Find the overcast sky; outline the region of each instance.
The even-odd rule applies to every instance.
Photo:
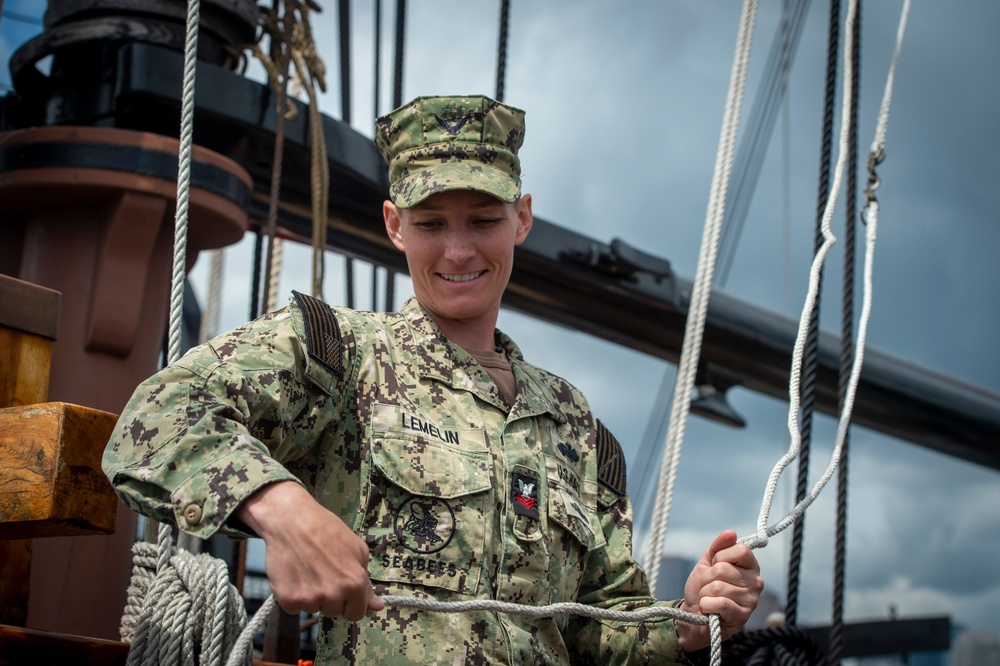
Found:
[[[527,111],[523,164],[525,191],[533,194],[536,215],[605,242],[617,237],[671,261],[679,275],[694,276],[739,18],[739,3],[695,0],[611,2],[512,0],[505,101]],[[1000,247],[998,84],[1000,4],[989,0],[954,2],[915,2],[899,68],[878,195],[881,207],[869,345],[920,365],[1000,393],[1000,357],[994,349],[1000,308],[993,290],[1000,282],[1000,266],[993,256]],[[970,629],[997,631],[1000,626],[1000,479],[994,472],[856,427],[851,438],[846,613],[848,621],[886,617],[890,604],[904,617],[943,615]],[[788,102],[778,120],[725,290],[731,295],[797,320],[804,296],[812,247],[826,47],[827,4],[813,2],[791,73]],[[752,533],[768,473],[788,446],[786,403],[734,388],[730,401],[750,424],[740,431],[692,417],[688,428],[665,552],[695,558],[722,528]],[[505,311],[499,326],[516,339],[527,357],[578,385],[627,451],[635,480],[635,455],[665,372],[672,379],[674,367],[622,347]],[[403,96],[495,92],[499,2],[412,0],[408,5]],[[830,622],[835,488],[831,484],[807,515],[799,621],[804,625]],[[863,12],[860,141],[862,155],[872,140],[902,0],[867,2]],[[353,118],[357,131],[372,136],[373,9],[367,1],[353,3]],[[313,27],[330,76],[321,107],[329,116],[340,117],[336,3],[325,0]],[[228,251],[223,327],[239,324],[247,313],[248,242]],[[772,40],[780,27],[780,2],[765,2],[758,18],[744,117],[749,112]],[[784,600],[789,530],[758,552],[768,589]],[[833,251],[826,274],[821,327],[839,332],[840,252]],[[394,3],[384,2],[382,108],[386,113],[391,95]],[[280,289],[309,290],[307,250],[288,249]],[[833,419],[820,416],[814,433],[813,480],[825,466],[833,439]],[[344,303],[342,262],[330,255],[325,294],[332,303]],[[368,272],[359,268],[358,304],[369,304]],[[772,516],[784,515],[792,501],[784,483]],[[4,9],[37,13],[26,0],[7,0]],[[6,61],[13,27],[4,25],[0,54]],[[412,292],[406,278],[396,284],[397,305]],[[636,541],[643,543],[648,516],[639,516]],[[207,262],[200,261],[193,276],[201,289]]]

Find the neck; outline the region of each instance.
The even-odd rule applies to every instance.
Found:
[[[455,320],[441,318],[429,311],[429,314],[441,330],[445,338],[467,350],[479,352],[491,350],[495,347],[494,335],[496,326],[496,313],[490,318],[485,317],[474,320]]]

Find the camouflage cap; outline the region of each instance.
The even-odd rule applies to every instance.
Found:
[[[389,166],[390,198],[398,207],[409,208],[436,193],[452,190],[474,190],[489,194],[507,203],[515,202],[520,194],[520,165],[517,153],[524,138],[524,111],[483,96],[445,96],[441,97],[419,97],[376,121],[375,142]]]

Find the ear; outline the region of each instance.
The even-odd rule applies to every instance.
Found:
[[[385,200],[383,204],[383,215],[387,234],[394,246],[401,251],[405,252],[405,248],[401,232],[401,215],[399,210],[390,200]]]
[[[531,194],[525,194],[516,202],[518,223],[515,241],[515,245],[521,245],[527,237],[533,224],[532,205]]]

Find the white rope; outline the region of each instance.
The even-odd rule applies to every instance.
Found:
[[[222,666],[224,655],[237,654],[235,647],[236,635],[246,623],[245,602],[229,581],[225,562],[207,554],[193,555],[184,550],[173,549],[169,565],[162,573],[156,571],[158,549],[154,544],[140,542],[133,545],[133,571],[121,630],[122,640],[131,644],[127,662],[128,666],[168,666],[183,665]],[[228,663],[248,664],[250,653],[245,648],[237,661]]]
[[[283,263],[283,250],[284,244],[281,238],[273,237],[271,241],[273,243],[271,271],[267,293],[267,302],[265,305],[265,312],[272,312],[278,308],[280,275]]]
[[[221,666],[223,654],[230,651],[229,639],[246,621],[244,601],[229,583],[225,562],[206,555],[197,556],[171,547],[171,526],[161,523],[157,546],[143,542],[135,544],[133,574],[121,626],[122,638],[131,642],[127,664],[148,666],[185,664],[208,666]],[[174,363],[181,355],[181,334],[186,266],[190,180],[193,145],[194,98],[200,11],[199,0],[189,0],[186,28],[177,191],[171,289],[167,363]]]
[[[744,0],[713,177],[702,242],[684,335],[657,494],[651,526],[650,544],[646,556],[646,566],[650,586],[654,591],[659,578],[660,558],[671,507],[677,472],[699,357],[724,211],[730,173],[734,154],[758,4],[756,0]]]
[[[209,277],[206,289],[205,309],[201,321],[199,333],[199,343],[203,343],[217,335],[219,326],[221,305],[221,297],[224,262],[224,250],[216,249],[210,252],[210,262]]]
[[[170,307],[168,357],[168,365],[180,357],[181,334],[186,267],[190,181],[193,144],[194,98],[199,16],[199,0],[189,0],[184,60],[179,158]]]
[[[896,44],[882,101],[870,163],[871,170],[868,201],[865,210],[867,220],[863,299],[854,359],[842,412],[839,418],[834,449],[827,467],[808,495],[781,520],[771,526],[767,525],[778,480],[782,472],[801,450],[801,438],[798,422],[801,390],[800,383],[808,318],[818,295],[820,274],[825,257],[836,241],[831,230],[831,223],[847,158],[850,127],[850,109],[853,95],[848,79],[855,66],[853,59],[853,27],[857,14],[857,0],[852,0],[849,6],[845,30],[844,99],[842,109],[842,124],[835,176],[821,224],[824,242],[813,260],[806,303],[803,308],[793,354],[789,395],[788,427],[791,437],[790,448],[774,467],[766,485],[755,534],[740,538],[752,548],[765,546],[769,538],[794,523],[812,503],[832,476],[840,460],[852,413],[863,362],[873,291],[872,268],[877,230],[878,205],[872,193],[878,182],[874,177],[873,166],[883,152],[894,78],[909,12],[910,0],[905,0],[897,33]]]

